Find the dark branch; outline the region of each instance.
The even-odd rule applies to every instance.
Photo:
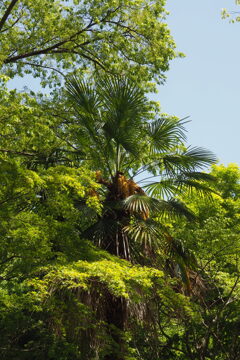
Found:
[[[88,55],[82,52],[73,50],[71,49],[67,49],[61,48],[59,49],[54,50],[50,53],[61,53],[59,54],[68,53],[75,54],[81,56],[86,59],[95,64],[96,65],[100,66],[103,70],[107,71],[107,70],[101,62],[95,58],[91,56],[94,56],[91,52],[86,49],[84,49],[84,50],[89,52],[92,55],[90,56]]]
[[[12,0],[3,16],[1,20],[0,21],[0,30],[2,29],[10,14],[13,8],[16,4],[18,0]]]
[[[41,55],[49,53],[53,50],[68,42],[70,40],[62,40],[62,41],[55,44],[47,48],[38,50],[34,50],[26,53],[11,57],[12,58],[8,58],[3,62],[6,64],[15,62],[19,60],[34,56],[39,55]]]
[[[14,155],[20,155],[24,156],[33,157],[37,155],[35,154],[26,152],[10,150],[6,149],[0,149],[0,152],[13,154]]]
[[[74,34],[67,39],[65,39],[56,43],[55,44],[44,49],[35,50],[22,54],[17,55],[6,59],[4,61],[5,64],[12,63],[22,59],[38,55],[41,55],[50,53],[54,50],[67,43],[70,42],[76,37],[82,33],[86,31],[90,28],[96,24],[97,23],[95,23],[91,21],[87,26]]]
[[[46,48],[35,50],[30,51],[22,54],[19,54],[15,56],[11,56],[4,60],[5,64],[17,62],[17,61],[34,56],[48,54],[55,52],[62,53],[66,53],[66,51],[60,50],[60,46],[73,42],[76,37],[85,32],[90,31],[92,27],[98,24],[91,19],[89,23],[82,29],[78,31],[68,38],[58,42]],[[100,18],[100,23],[107,23],[108,17],[118,11],[120,6],[115,9],[111,10],[110,9],[107,13],[101,20]],[[13,0],[11,4],[5,14],[0,23],[4,24],[10,12],[8,14],[8,10],[12,8],[18,0]],[[80,53],[80,55],[100,66],[104,68],[102,64],[95,59],[93,59],[85,54]],[[83,46],[90,43],[95,40],[88,41],[80,45],[79,47],[85,47]],[[74,49],[69,49],[69,53],[74,53]],[[1,26],[0,29],[1,31]]]

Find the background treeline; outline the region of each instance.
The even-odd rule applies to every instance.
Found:
[[[4,0],[0,5],[0,64],[1,68],[0,113],[0,358],[8,360],[176,360],[238,360],[240,356],[240,275],[239,271],[240,223],[240,171],[237,165],[218,166],[214,155],[207,150],[186,145],[185,121],[161,113],[158,104],[148,100],[146,94],[164,80],[171,59],[178,55],[166,23],[165,1],[130,0],[82,1]],[[42,85],[51,88],[51,92],[8,91],[7,80],[29,73],[39,79]]]

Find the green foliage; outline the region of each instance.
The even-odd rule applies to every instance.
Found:
[[[172,237],[167,224],[182,215],[191,220],[195,219],[194,213],[182,201],[170,198],[174,193],[184,194],[190,189],[190,193],[212,191],[207,182],[213,178],[201,172],[201,167],[216,160],[211,153],[200,149],[186,149],[183,122],[173,118],[164,117],[159,121],[152,105],[147,101],[141,88],[126,77],[114,78],[107,76],[92,84],[71,77],[67,84],[69,98],[63,100],[61,96],[49,99],[2,89],[0,110],[2,139],[0,151],[1,173],[1,207],[0,211],[1,223],[1,288],[2,294],[0,326],[3,330],[1,354],[2,358],[71,359],[113,359],[149,357],[142,345],[142,329],[146,327],[146,333],[151,340],[147,342],[152,359],[166,355],[166,337],[161,329],[161,317],[167,324],[168,336],[180,339],[177,331],[173,330],[169,319],[173,319],[184,332],[185,321],[198,321],[196,306],[183,294],[190,293],[191,280],[189,271],[197,268],[194,254],[181,241]],[[152,198],[147,196],[139,185],[134,182],[134,176],[142,170],[159,177],[154,186],[157,191]],[[164,199],[164,192],[170,196]],[[69,109],[69,99],[72,105]]]
[[[143,89],[154,89],[152,81],[163,82],[171,59],[176,56],[175,45],[166,24],[165,0],[58,1],[4,0],[0,5],[1,56],[0,60],[2,84],[16,75],[22,76],[27,73],[41,78],[42,85],[61,86],[61,76],[68,74],[66,88],[47,97],[39,94],[8,91],[3,84],[0,91],[0,357],[4,360],[193,360],[235,360],[240,357],[239,326],[240,298],[239,253],[239,214],[240,170],[234,163],[227,167],[214,165],[210,174],[202,172],[205,166],[215,162],[215,156],[204,149],[187,147],[183,120],[160,114],[157,106],[146,99]]]
[[[104,1],[100,0],[76,1],[21,0],[4,1],[0,4],[1,60],[2,73],[9,77],[31,73],[36,77],[42,77],[42,85],[53,85],[59,82],[59,75],[76,70],[80,72],[102,70],[114,73],[128,73],[142,82],[148,82],[154,79],[160,82],[164,80],[164,74],[168,69],[169,61],[176,56],[175,45],[166,23],[165,0],[155,0],[151,2],[144,0],[114,0]],[[49,72],[52,73],[51,82],[45,78],[49,76]]]
[[[96,87],[76,82],[83,92],[71,94],[78,99],[76,107],[67,112],[66,102],[59,103],[58,108],[48,99],[2,89],[0,111],[1,124],[0,177],[1,260],[0,265],[0,330],[1,340],[0,353],[2,359],[93,359],[131,359],[140,360],[178,359],[221,360],[239,354],[238,316],[239,310],[239,185],[240,174],[237,166],[214,166],[209,175],[200,171],[205,164],[214,160],[212,154],[196,149],[186,149],[183,122],[173,118],[154,119],[155,113],[139,87],[117,80],[107,82],[106,90],[101,80]],[[140,171],[148,171],[151,176],[159,176],[149,188],[150,198],[132,178]],[[129,243],[129,262],[120,258],[125,256],[124,249],[117,254],[111,246],[116,238],[120,243],[121,237]],[[170,198],[178,192],[178,199]],[[206,192],[212,196],[201,196]]]
[[[0,163],[1,167],[0,179],[1,183],[0,200],[1,233],[0,237],[1,249],[1,260],[0,265],[3,280],[28,274],[34,267],[47,262],[57,254],[62,254],[65,250],[64,256],[74,257],[74,248],[78,241],[72,241],[78,236],[76,230],[76,223],[79,223],[82,216],[75,206],[75,202],[81,200],[89,210],[99,213],[102,209],[96,197],[90,196],[90,192],[99,187],[96,183],[92,172],[83,168],[73,168],[70,162],[63,161],[63,141],[56,137],[55,130],[59,125],[56,119],[46,116],[36,100],[25,94],[18,94],[14,91],[2,90],[0,107],[1,129]],[[68,148],[64,143],[66,152]]]
[[[3,283],[0,303],[1,311],[1,323],[6,332],[12,336],[12,340],[2,337],[2,344],[11,342],[11,349],[1,350],[2,358],[9,356],[14,358],[15,354],[23,349],[27,352],[31,352],[31,356],[52,358],[56,358],[63,348],[62,359],[69,359],[72,353],[78,359],[83,359],[87,356],[85,350],[89,353],[90,349],[83,349],[81,341],[86,341],[90,331],[93,340],[98,341],[100,347],[99,352],[103,353],[110,340],[107,330],[109,326],[105,314],[108,306],[107,299],[110,294],[128,299],[134,312],[134,305],[139,306],[144,303],[145,299],[152,297],[152,290],[156,284],[163,285],[163,272],[145,267],[132,266],[128,262],[112,257],[112,260],[88,261],[79,261],[62,266],[56,265],[49,267],[41,267],[37,270],[38,276],[34,275],[20,284],[12,282],[10,287],[8,282]],[[13,322],[15,321],[18,316],[17,326],[13,327]],[[30,358],[23,353],[23,359]],[[105,257],[110,256],[106,252]]]
[[[240,308],[240,301],[239,254],[240,245],[239,228],[239,193],[240,174],[239,167],[233,163],[226,167],[214,165],[211,172],[215,177],[214,190],[220,195],[213,195],[213,199],[200,198],[195,191],[185,200],[192,209],[198,214],[199,222],[193,225],[182,222],[174,225],[175,234],[185,240],[185,246],[193,250],[199,263],[198,273],[204,282],[203,298],[198,309],[200,318],[199,322],[193,321],[185,323],[185,334],[180,338],[180,343],[188,345],[191,356],[197,359],[233,359],[239,357],[239,319],[237,314]],[[195,290],[199,287],[196,275],[195,277]],[[195,336],[199,339],[197,343],[193,340]]]
[[[144,296],[153,288],[154,279],[159,279],[164,275],[161,271],[152,268],[133,266],[128,262],[112,257],[112,260],[103,259],[103,260],[90,262],[88,261],[79,261],[68,266],[59,267],[59,266],[47,273],[42,281],[37,281],[34,285],[42,291],[42,287],[47,286],[48,290],[45,296],[53,296],[54,292],[60,292],[65,290],[74,292],[78,290],[88,291],[97,286],[98,282],[100,285],[105,285],[107,290],[117,297],[133,298],[134,301],[141,300],[141,295],[136,292],[139,290],[144,291]],[[42,268],[43,273],[48,270],[46,269]]]

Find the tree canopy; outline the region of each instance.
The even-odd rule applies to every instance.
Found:
[[[164,73],[168,70],[170,60],[176,56],[175,46],[166,22],[165,0],[155,0],[150,2],[145,0],[118,0],[104,1],[100,0],[82,1],[60,1],[38,0],[33,1],[25,0],[3,0],[0,5],[0,29],[1,37],[0,41],[1,53],[0,62],[3,74],[12,77],[17,74],[22,76],[27,73],[31,73],[42,78],[44,85],[47,74],[51,73],[51,83],[48,78],[48,85],[55,83],[57,75],[77,70],[81,72],[86,71],[102,70],[113,73],[126,73],[142,81],[153,81],[162,82],[165,77]]]

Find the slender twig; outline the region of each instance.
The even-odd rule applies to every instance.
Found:
[[[9,30],[15,26],[19,21],[21,19],[22,15],[18,17],[14,23],[10,26],[1,30],[0,33],[3,33]]]
[[[28,62],[23,61],[19,62],[25,65],[33,66],[34,67],[40,67],[40,68],[52,70],[58,73],[65,78],[65,76],[61,71],[57,69],[52,67],[39,64]]]

